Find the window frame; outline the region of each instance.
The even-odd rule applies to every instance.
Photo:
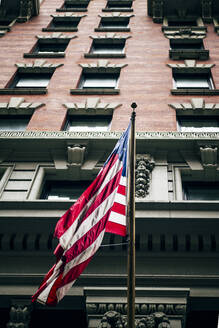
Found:
[[[78,31],[78,26],[80,22],[80,21],[83,16],[53,16],[52,20],[50,22],[46,28],[42,28],[42,31],[57,32],[63,32],[67,31],[76,32]],[[73,24],[73,26],[70,26],[70,22],[74,23]],[[58,27],[55,23],[55,22],[57,23],[58,21]],[[67,23],[67,25],[64,24]]]
[[[70,40],[70,38],[53,38],[47,39],[43,38],[39,38],[32,49],[31,49],[29,53],[24,53],[24,58],[50,58],[65,57],[65,52],[69,44]],[[51,51],[40,51],[40,47],[44,45],[47,46],[51,45],[51,49],[54,44],[57,48],[57,50]],[[58,46],[62,47],[61,51],[58,51],[58,47],[56,46]]]
[[[32,115],[10,115],[12,114],[8,115],[7,114],[5,115],[0,115],[0,131],[25,131],[27,126],[28,126],[30,120]],[[1,122],[2,118],[4,121],[4,119],[11,120],[26,120],[27,122],[27,123],[24,129],[7,129],[5,130],[1,128]]]
[[[111,32],[121,31],[122,32],[124,31],[129,32],[130,30],[129,23],[130,25],[130,16],[123,16],[115,17],[109,16],[111,17],[101,17],[98,27],[96,28],[95,29],[96,32],[100,31]],[[127,25],[125,26],[116,26],[116,22],[125,22],[123,23]],[[110,25],[108,26],[105,25],[108,21]]]
[[[198,89],[215,90],[215,87],[213,81],[212,75],[210,69],[209,72],[189,72],[179,72],[181,71],[174,72],[173,70],[173,85],[174,89],[179,90],[191,89],[193,90]],[[192,81],[192,77],[197,76],[203,77],[205,76],[207,77],[205,82],[207,82],[208,86],[208,88],[201,86],[200,87],[196,86],[181,87],[177,86],[177,82],[176,78],[181,76],[182,78],[183,74],[188,79]]]
[[[113,73],[109,72],[109,73],[104,72],[106,73],[99,72],[101,73],[95,72],[97,73],[89,72],[82,72],[82,74],[78,84],[78,88],[81,89],[86,90],[91,89],[111,89],[113,90],[118,88],[119,78],[120,74],[118,73]],[[115,80],[114,87],[106,86],[104,87],[100,85],[98,87],[98,85],[91,87],[84,87],[84,85],[86,82],[87,77],[92,78],[90,77],[94,77],[97,80],[101,78],[101,77],[105,77],[103,76],[114,76],[116,77],[112,79]],[[104,81],[104,78],[103,79]]]
[[[41,70],[41,72],[37,71],[37,72],[27,70],[25,73],[24,69],[21,73],[19,70],[17,70],[14,76],[11,80],[6,87],[10,89],[24,90],[27,89],[36,89],[46,90],[48,86],[54,72]],[[32,77],[34,77],[34,75],[38,77],[39,75],[39,77],[43,75],[47,78],[48,81],[47,86],[25,86],[17,87],[17,83],[19,82],[20,78],[23,78],[26,74],[26,78],[29,74]],[[33,79],[34,81],[34,78]]]
[[[74,1],[70,0],[70,1],[65,0],[61,7],[55,10],[58,12],[86,12],[89,4],[90,0],[86,0]],[[70,5],[72,4],[76,6],[74,7],[66,7],[66,5]]]
[[[219,120],[219,116],[213,115],[177,115],[177,127],[179,132],[219,132]],[[195,124],[195,122],[204,121],[213,120],[217,121],[218,125],[217,130],[218,128],[218,131],[210,131],[211,128],[205,127],[201,127],[193,129],[187,128],[187,130],[185,126],[183,129],[181,122],[182,120],[194,121]],[[213,126],[212,128],[214,128]]]
[[[110,130],[112,119],[112,115],[74,115],[69,114],[67,117],[66,123],[64,129],[65,131],[74,132],[107,132]],[[98,127],[90,130],[89,129],[84,131],[85,130],[71,131],[69,128],[71,124],[72,120],[73,122],[75,118],[76,121],[83,118],[86,122],[89,118],[90,119],[96,120],[94,119],[105,121],[103,120],[107,121],[107,123],[104,130],[98,129]]]

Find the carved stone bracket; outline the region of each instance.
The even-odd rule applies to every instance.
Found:
[[[206,112],[211,115],[212,113],[218,114],[219,108],[219,103],[206,103],[204,99],[202,98],[193,98],[189,101],[191,102],[177,103],[173,103],[169,104],[170,107],[174,109],[178,112],[185,112],[186,116],[188,113],[189,112],[187,111],[196,113],[197,111],[199,112],[206,113]]]
[[[216,146],[212,146],[206,145],[208,146],[201,146],[200,149],[201,158],[202,164],[205,169],[208,168],[217,168],[217,154],[218,150]]]
[[[144,198],[149,193],[150,181],[150,176],[155,164],[155,163],[151,155],[147,154],[137,154],[136,159],[136,197],[139,198]]]
[[[67,166],[69,167],[74,166],[81,166],[84,162],[85,150],[87,149],[82,145],[78,144],[74,144],[76,145],[68,146],[67,151],[68,158],[68,162]]]
[[[135,324],[136,328],[171,328],[169,320],[165,314],[161,312],[156,312],[139,319],[135,319]],[[104,314],[98,326],[98,328],[123,328],[127,327],[127,319],[124,315],[123,317],[119,312],[113,311],[109,311]]]
[[[29,304],[28,300],[17,300],[14,302],[12,302],[12,305],[10,311],[10,319],[8,323],[7,324],[7,328],[28,328],[30,319],[31,307]]]

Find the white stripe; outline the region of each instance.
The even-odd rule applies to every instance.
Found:
[[[115,197],[115,200],[114,201],[125,206],[126,206],[127,203],[126,196],[122,195],[123,194],[119,194],[118,191]]]
[[[87,260],[94,255],[99,248],[102,242],[104,236],[105,230],[106,229],[104,229],[97,238],[92,245],[91,245],[85,250],[70,262],[66,264],[63,276],[67,274],[69,270]],[[73,281],[58,289],[57,292],[57,296],[59,302],[65,295],[67,291],[68,291],[75,281],[75,278]]]
[[[120,185],[125,186],[127,186],[127,178],[123,176],[121,176],[120,183]]]
[[[118,161],[117,162],[110,171],[112,175],[110,177],[108,173],[103,183],[98,191],[92,198],[86,206],[86,212],[84,208],[83,208],[78,217],[74,222],[65,232],[60,238],[59,241],[61,245],[64,249],[71,247],[75,241],[74,242],[72,238],[75,233],[78,224],[78,220],[82,219],[92,203],[94,202],[95,198],[99,195],[101,191],[106,185],[120,170],[122,166],[122,162]],[[112,197],[108,197],[104,202],[102,202],[98,208],[96,208],[94,212],[82,223],[80,227],[81,231],[79,235],[77,231],[77,239],[82,237],[90,228],[86,230],[86,227],[88,223],[88,218],[90,222],[90,219],[93,227],[94,223],[92,221],[95,216],[100,215],[98,212],[100,207],[103,206],[103,210],[106,205],[104,203],[108,202],[111,198]],[[108,204],[107,203],[108,207],[108,210],[110,208]],[[103,215],[104,214],[101,214],[101,219]],[[91,227],[91,224],[88,226]],[[115,190],[113,193],[114,194]],[[98,222],[97,220],[96,223]],[[84,228],[84,233],[83,231]]]
[[[118,224],[126,226],[126,216],[115,212],[113,211],[112,211],[109,218],[108,223],[109,221],[111,222],[118,223]]]

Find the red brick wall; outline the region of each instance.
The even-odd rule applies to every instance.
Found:
[[[173,96],[169,93],[172,86],[172,70],[165,64],[173,62],[168,58],[169,42],[162,33],[160,24],[154,24],[151,18],[147,16],[146,0],[134,0],[133,5],[135,17],[130,19],[131,32],[119,33],[133,36],[126,43],[126,59],[109,59],[114,63],[125,63],[129,65],[122,69],[119,81],[120,95],[100,96],[104,102],[119,102],[123,105],[115,110],[111,130],[124,130],[129,120],[131,110],[130,105],[134,101],[138,104],[137,113],[137,131],[176,131],[176,124],[175,111],[167,105],[172,102],[186,102],[195,96]],[[98,96],[71,96],[69,90],[76,87],[81,73],[81,69],[78,64],[87,62],[91,63],[98,61],[94,59],[85,59],[83,55],[90,47],[92,41],[88,35],[98,35],[106,33],[94,32],[94,28],[98,26],[99,20],[98,14],[102,13],[101,9],[105,7],[107,0],[92,0],[88,7],[87,16],[81,19],[78,28],[78,32],[67,32],[72,35],[76,34],[78,38],[71,40],[67,49],[65,58],[47,60],[54,63],[64,63],[64,65],[56,70],[49,84],[47,95],[23,96],[28,101],[44,102],[46,106],[36,110],[28,126],[28,130],[61,130],[66,116],[66,109],[61,105],[66,102],[80,102],[88,97],[100,97]],[[39,16],[24,24],[16,24],[10,32],[0,39],[0,88],[4,88],[16,69],[15,62],[33,62],[34,59],[23,58],[23,53],[30,51],[36,41],[35,35],[53,33],[51,32],[41,32],[42,28],[47,26],[51,19],[50,15],[56,13],[56,8],[60,8],[64,0],[44,0]],[[206,62],[219,64],[219,38],[214,31],[212,25],[208,25],[207,37],[205,41],[206,49],[210,49],[210,59]],[[218,66],[212,69],[213,77],[216,87],[219,88],[219,79]],[[217,97],[203,97],[208,102],[217,102]],[[8,101],[11,96],[0,95],[0,102]]]

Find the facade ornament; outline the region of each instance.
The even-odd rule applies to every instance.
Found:
[[[68,167],[75,166],[81,166],[83,164],[84,160],[85,152],[86,148],[82,145],[78,144],[74,144],[76,145],[68,146],[67,152],[68,160]]]
[[[152,8],[153,14],[153,21],[157,23],[162,23],[163,17],[163,1],[161,0],[153,0]]]
[[[31,0],[21,0],[20,3],[20,11],[18,19],[19,22],[25,22],[30,19],[31,15],[32,15],[33,7],[33,1]]]
[[[144,198],[150,192],[148,192],[150,185],[150,176],[155,164],[154,160],[151,156],[150,154],[137,154],[136,159],[136,197],[139,198]]]
[[[136,328],[171,328],[170,323],[168,318],[164,313],[160,312],[155,312],[151,314],[139,319],[136,319],[135,322]],[[126,328],[127,326],[127,320],[126,316],[122,316],[119,312],[113,311],[107,311],[103,316],[98,326],[98,328]]]
[[[216,146],[212,145],[213,146],[207,145],[205,146],[201,146],[200,148],[201,158],[202,164],[204,168],[217,168],[217,152],[218,150]]]
[[[219,109],[219,103],[206,103],[204,99],[202,98],[193,98],[188,102],[178,103],[174,103],[168,104],[169,106],[177,111],[183,112],[189,111],[193,111],[194,113],[197,111],[205,112],[209,112],[210,115],[212,111],[213,112],[217,112]]]
[[[208,23],[210,23],[212,20],[212,0],[203,0],[201,1],[202,11],[202,18]]]
[[[18,304],[14,304],[11,306],[10,313],[10,319],[8,323],[7,324],[7,328],[18,328],[16,327],[23,328],[28,328],[30,319],[30,306],[24,305],[22,301],[21,304],[19,304],[19,300],[18,299]]]

